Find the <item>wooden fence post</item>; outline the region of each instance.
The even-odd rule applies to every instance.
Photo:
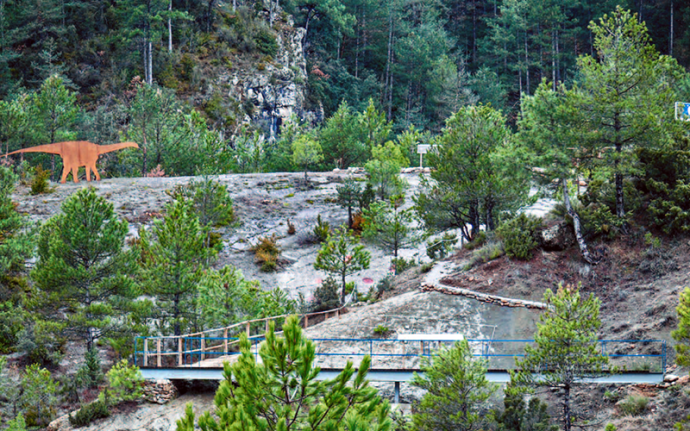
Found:
[[[228,330],[227,327],[224,331],[224,336],[223,334],[224,340],[224,352],[227,356],[228,350]]]
[[[200,352],[201,350],[200,357],[200,361],[203,361],[205,358],[205,334],[201,332]]]
[[[148,338],[145,338],[144,341],[144,354],[143,363],[144,367],[148,366]]]
[[[269,330],[269,321],[268,318],[265,322],[265,330],[267,334]]]
[[[161,367],[161,342],[160,338],[158,339],[157,340],[157,367]]]
[[[183,364],[183,338],[181,337],[179,338],[178,339],[178,366],[182,366]]]
[[[246,333],[247,337],[250,337],[250,324],[248,321],[246,324]]]
[[[308,315],[305,314],[304,321],[304,327],[305,329],[308,328]]]

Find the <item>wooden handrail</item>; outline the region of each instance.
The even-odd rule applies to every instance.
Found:
[[[156,344],[156,366],[161,367],[162,361],[162,357],[169,356],[176,356],[178,366],[182,366],[184,361],[184,354],[193,354],[191,359],[193,363],[197,353],[199,361],[204,360],[207,352],[222,348],[222,352],[228,352],[229,347],[239,344],[239,340],[234,340],[230,341],[228,336],[231,329],[241,328],[249,339],[260,337],[264,334],[251,335],[251,325],[256,323],[265,322],[265,331],[268,331],[271,321],[275,321],[279,319],[285,319],[293,314],[280,315],[248,320],[224,327],[186,334],[172,336],[148,337],[144,338],[144,366],[148,366],[148,357],[153,354],[148,350],[149,340],[155,340]],[[340,318],[341,312],[346,306],[344,306],[334,309],[317,312],[298,315],[303,324],[305,329],[309,327],[309,318],[324,315],[327,321],[330,315]],[[184,350],[185,339],[193,339],[199,337],[199,348]],[[167,352],[161,348],[161,344],[165,342],[167,346],[168,339],[177,347],[177,351]],[[206,337],[210,333],[219,332],[222,331],[222,337]],[[223,340],[216,345],[211,345],[216,338]],[[282,333],[282,330],[275,333],[278,334]],[[209,343],[207,346],[207,338]]]

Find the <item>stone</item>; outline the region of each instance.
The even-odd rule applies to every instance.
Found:
[[[669,375],[664,376],[664,382],[671,383],[676,382],[678,379],[679,381],[679,376],[671,374],[667,374]]]
[[[143,398],[149,402],[159,404],[165,404],[178,397],[179,394],[177,389],[171,381],[167,379],[161,379],[153,381],[149,380],[145,381],[142,388],[143,392]]]
[[[575,244],[575,237],[570,226],[565,222],[561,222],[541,231],[539,241],[542,248],[547,251],[561,251],[566,249]]]

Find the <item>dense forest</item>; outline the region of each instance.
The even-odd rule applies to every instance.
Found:
[[[425,132],[438,133],[448,117],[462,106],[482,102],[502,111],[514,127],[522,96],[534,93],[543,79],[568,85],[580,81],[578,57],[596,55],[591,24],[620,4],[646,23],[652,42],[659,53],[673,56],[682,67],[690,65],[690,6],[674,0],[616,2],[612,1],[446,0],[423,1],[335,0],[205,1],[27,1],[3,0],[0,4],[0,84],[1,114],[0,141],[5,151],[38,144],[71,139],[87,139],[99,143],[112,143],[124,137],[147,142],[142,161],[123,157],[110,161],[110,176],[144,174],[159,165],[169,174],[192,174],[196,172],[295,170],[300,168],[281,157],[278,143],[264,143],[262,124],[249,124],[242,119],[254,109],[246,100],[207,89],[222,69],[262,70],[277,55],[276,35],[294,26],[306,29],[301,43],[306,59],[308,101],[304,109],[323,110],[326,117],[365,111],[371,100],[390,125],[380,143],[400,133],[414,131],[417,142],[431,139]],[[48,76],[59,75],[63,92],[46,88]],[[229,152],[224,161],[203,155]],[[338,164],[327,158],[319,167],[329,169]],[[33,120],[30,128],[21,124],[22,113]],[[205,160],[196,164],[187,159],[190,153]],[[156,86],[155,91],[136,89],[145,84]],[[56,170],[54,163],[44,167]]]

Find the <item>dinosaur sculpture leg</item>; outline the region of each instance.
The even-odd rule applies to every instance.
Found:
[[[86,179],[89,183],[91,180],[90,171],[90,167],[88,163],[85,166]]]
[[[72,168],[72,172],[74,183],[80,183],[78,175],[79,171],[79,166],[77,165],[73,165]]]
[[[94,161],[91,165],[91,169],[93,172],[95,176],[96,181],[100,181],[101,179],[101,178],[98,172],[96,167],[96,163]]]
[[[67,164],[63,162],[63,169],[62,176],[60,182],[60,183],[64,184],[66,181],[66,179],[71,169]]]

